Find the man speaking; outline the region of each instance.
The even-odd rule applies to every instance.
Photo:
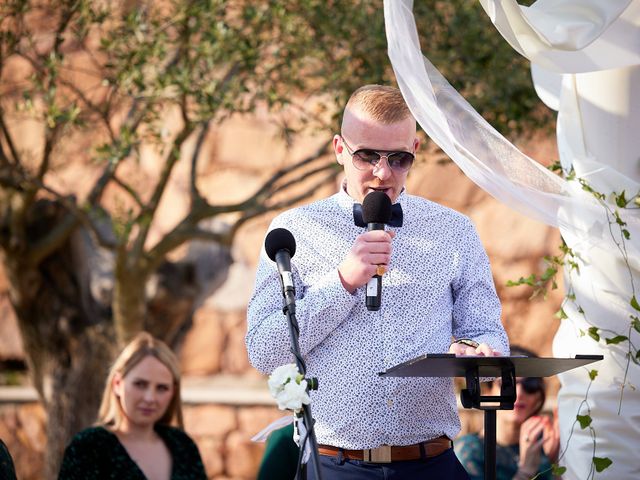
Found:
[[[344,111],[341,133],[332,139],[337,161],[344,167],[345,181],[337,195],[279,214],[269,229],[285,228],[294,235],[297,250],[291,266],[296,295],[296,312],[300,330],[300,348],[307,365],[307,376],[319,378],[319,389],[311,393],[322,475],[332,479],[367,479],[468,478],[451,449],[451,440],[459,433],[460,425],[452,379],[446,378],[380,378],[377,373],[423,354],[451,352],[460,355],[497,355],[508,352],[508,341],[500,320],[500,307],[486,254],[470,220],[464,215],[405,191],[405,182],[419,146],[415,122],[399,90],[388,86],[366,85],[353,93]],[[252,365],[266,374],[294,359],[290,352],[288,327],[282,312],[282,294],[278,271],[263,250],[257,272],[255,290],[248,307],[247,348]],[[392,205],[367,206],[366,196],[385,194]],[[381,291],[375,308],[367,298],[376,295],[378,286]]]

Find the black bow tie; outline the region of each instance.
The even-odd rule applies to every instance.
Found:
[[[403,212],[400,203],[392,204],[392,212],[390,221],[388,223],[389,226],[396,227],[402,227],[403,223]],[[367,227],[367,225],[364,221],[362,215],[362,205],[358,203],[354,203],[353,207],[353,211],[354,221],[355,225],[361,227]]]

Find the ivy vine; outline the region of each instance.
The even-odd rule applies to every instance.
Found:
[[[627,225],[620,213],[621,209],[628,210],[640,208],[640,192],[630,197],[624,190],[619,193],[613,192],[609,196],[597,191],[585,180],[576,176],[575,171],[563,172],[558,162],[549,168],[555,171],[561,171],[567,181],[578,181],[582,189],[594,197],[605,213],[610,236],[622,258],[628,273],[631,290],[631,297],[628,302],[634,312],[629,315],[629,325],[625,332],[620,332],[600,327],[589,320],[585,311],[577,302],[571,279],[571,273],[580,274],[580,261],[579,254],[575,252],[562,240],[558,255],[551,255],[543,257],[546,267],[542,274],[532,274],[527,277],[521,277],[516,281],[507,281],[507,287],[525,285],[533,288],[530,299],[541,296],[546,299],[549,290],[557,289],[558,285],[556,279],[559,271],[564,270],[568,272],[569,283],[566,287],[565,296],[556,315],[561,320],[569,318],[564,309],[570,301],[590,326],[586,331],[580,329],[580,336],[587,336],[597,342],[604,340],[607,345],[627,344],[625,372],[622,383],[618,408],[618,415],[620,415],[630,364],[640,365],[640,352],[631,339],[631,335],[634,330],[640,334],[640,306],[636,294],[636,288],[627,250],[627,242],[632,238]],[[589,391],[599,372],[594,369],[587,372],[590,380],[583,400],[580,404],[567,441],[558,460],[564,457],[575,429],[578,425],[582,430],[588,429],[593,442],[592,460],[588,480],[613,465],[613,460],[607,457],[597,457],[596,452],[596,431],[592,424],[591,407],[588,401]],[[551,470],[553,475],[562,475],[567,469],[557,464],[553,464]]]

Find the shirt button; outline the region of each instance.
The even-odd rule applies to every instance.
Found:
[[[392,407],[393,405],[393,401],[392,399],[388,399],[387,402],[388,407]]]

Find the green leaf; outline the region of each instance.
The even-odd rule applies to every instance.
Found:
[[[553,464],[552,467],[552,475],[555,476],[559,476],[563,475],[566,471],[567,469],[566,467],[555,464]]]
[[[593,369],[589,371],[589,376],[592,381],[596,378],[598,374],[598,370]]]
[[[563,308],[561,308],[556,312],[555,316],[561,320],[567,319],[568,317]]]
[[[535,276],[536,275],[532,274],[527,278],[521,277],[516,281],[508,280],[506,284],[506,286],[518,286],[525,285],[534,286],[535,282]]]
[[[639,333],[640,333],[640,318],[639,318],[635,316],[631,316],[632,320],[632,325],[635,330]]]
[[[597,342],[600,340],[600,335],[598,334],[598,330],[600,330],[596,327],[590,327],[588,330],[588,335],[592,338]]]
[[[630,304],[635,310],[640,311],[640,305],[637,300],[634,294],[631,299]]]
[[[577,420],[580,424],[581,429],[584,429],[591,425],[592,419],[589,415],[577,415],[576,418]]]
[[[628,202],[625,197],[625,192],[624,190],[619,194],[621,195],[615,195],[615,202],[617,206],[621,208],[625,208]]]
[[[597,472],[601,472],[607,468],[613,463],[612,460],[607,457],[601,458],[602,457],[597,457],[593,456],[593,462],[595,466]]]
[[[543,274],[541,278],[541,281],[546,281],[548,280],[557,274],[557,268],[552,267],[548,267]]]
[[[610,338],[605,338],[606,344],[617,344],[622,342],[628,340],[628,336],[618,335],[617,336]]]
[[[580,268],[577,262],[568,260],[570,261],[567,262],[570,268],[570,270],[575,270],[579,275],[580,271]]]
[[[622,229],[622,233],[627,241],[628,240],[630,239],[630,234],[628,230],[624,229]]]
[[[562,167],[559,161],[555,161],[554,163],[548,166],[547,165],[547,169],[557,173],[562,173]]]

